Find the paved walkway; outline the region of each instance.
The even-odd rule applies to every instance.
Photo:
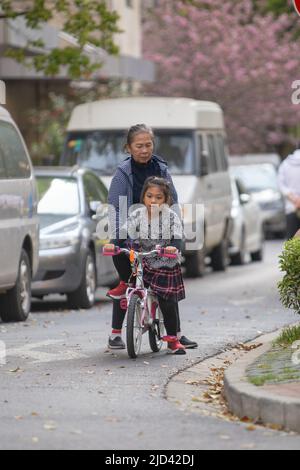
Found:
[[[278,337],[279,331],[259,338],[255,341],[246,345],[240,345],[232,350],[204,361],[188,369],[173,377],[167,388],[167,398],[174,403],[183,411],[191,411],[231,421],[242,421],[249,429],[257,424],[263,424],[274,429],[300,432],[300,365],[292,362],[292,357],[295,352],[290,348],[283,350],[272,346],[274,339]]]

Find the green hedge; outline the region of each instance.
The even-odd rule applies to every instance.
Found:
[[[293,309],[295,313],[300,314],[300,238],[295,238],[285,243],[283,252],[280,258],[280,270],[285,273],[284,278],[278,283],[281,301],[286,308]]]

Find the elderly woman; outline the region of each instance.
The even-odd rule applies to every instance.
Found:
[[[120,209],[120,196],[127,197],[127,203],[126,212],[132,205],[140,203],[141,195],[144,184],[147,179],[152,176],[163,178],[169,182],[174,205],[178,203],[178,197],[166,164],[163,160],[153,154],[154,148],[154,135],[152,129],[143,124],[132,126],[128,133],[125,149],[130,156],[118,166],[110,187],[108,201],[115,209],[116,213],[116,222],[114,238],[120,239],[119,228],[120,223],[119,219]],[[112,324],[112,332],[109,338],[108,346],[112,349],[124,349],[125,345],[122,339],[122,328],[126,310],[124,310],[122,300],[125,298],[129,280],[131,276],[131,267],[128,258],[123,254],[113,257],[114,263],[120,277],[120,283],[116,288],[109,291],[107,295],[114,300]],[[196,342],[190,340],[181,334],[180,327],[179,312],[178,315],[178,337],[182,345],[186,348],[195,348],[198,346]]]

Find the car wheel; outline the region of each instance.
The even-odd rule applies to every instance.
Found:
[[[194,278],[203,277],[205,273],[205,267],[206,269],[205,260],[205,249],[202,249],[190,255],[186,255],[185,258],[186,274],[187,278]]]
[[[264,235],[262,232],[261,240],[261,244],[259,250],[256,251],[251,253],[251,260],[254,262],[259,262],[263,261],[264,255]]]
[[[31,264],[27,252],[22,249],[17,280],[15,287],[0,297],[0,316],[3,322],[18,322],[25,321],[28,317],[31,307]]]
[[[219,245],[215,248],[214,249],[211,255],[211,263],[213,270],[217,272],[220,271],[225,271],[229,263],[228,248],[228,242],[226,238],[224,238]]]
[[[261,247],[258,251],[251,253],[251,258],[253,262],[259,262],[263,261],[263,247]]]
[[[95,302],[95,296],[97,284],[97,280],[95,260],[92,251],[88,250],[85,260],[84,267],[82,275],[82,279],[80,285],[76,290],[72,292],[67,294],[69,307],[73,309],[87,309],[92,308]]]
[[[247,256],[246,247],[246,234],[244,229],[242,230],[240,246],[240,251],[237,253],[233,255],[231,255],[231,264],[236,266],[238,265],[240,266],[245,264],[246,260],[246,254]]]

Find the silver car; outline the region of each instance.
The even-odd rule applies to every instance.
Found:
[[[258,204],[254,201],[253,196],[246,191],[240,181],[232,176],[232,208],[231,215],[233,222],[233,227],[230,238],[229,251],[231,259],[233,265],[241,265],[245,264],[247,255],[250,254],[252,261],[262,261],[264,249],[264,239],[263,216],[262,212]]]
[[[116,273],[111,259],[102,256],[102,247],[108,240],[99,240],[95,235],[97,222],[93,220],[93,215],[100,213],[103,206],[103,217],[107,217],[107,210],[104,205],[107,201],[107,190],[99,178],[90,170],[74,168],[36,168],[35,171],[39,194],[38,211],[41,229],[40,234],[39,270],[34,279],[32,290],[33,296],[42,298],[44,295],[53,293],[66,294],[70,308],[91,308],[95,301],[95,293],[97,285],[109,285],[116,280]]]
[[[279,235],[283,237],[286,231],[286,223],[284,201],[278,185],[276,169],[274,165],[266,162],[265,164],[233,166],[231,168],[232,173],[242,182],[247,191],[251,194],[253,198],[259,205],[262,211],[264,223],[265,235]]]
[[[5,322],[26,320],[29,314],[31,306],[31,278],[37,272],[38,261],[39,222],[37,215],[37,198],[36,185],[28,151],[17,127],[8,113],[4,108],[0,107],[0,247],[1,253],[0,276],[0,317]]]

